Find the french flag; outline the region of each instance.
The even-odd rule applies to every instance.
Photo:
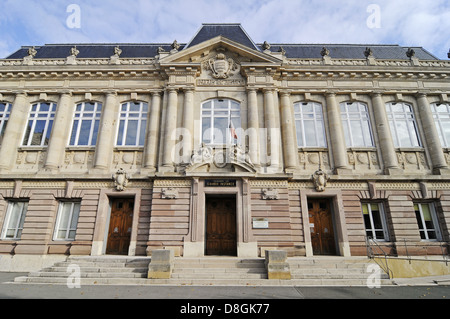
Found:
[[[231,135],[232,138],[236,140],[238,139],[238,137],[235,129],[233,124],[231,120],[230,119],[230,123],[229,127]]]

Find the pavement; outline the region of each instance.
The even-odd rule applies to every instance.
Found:
[[[0,272],[0,299],[15,299],[19,300],[26,299],[134,299],[157,300],[157,305],[161,302],[175,302],[176,308],[189,300],[231,300],[242,303],[248,300],[289,300],[312,299],[438,299],[442,300],[450,299],[450,276],[395,279],[396,285],[377,288],[359,287],[337,287],[309,286],[305,287],[287,286],[200,286],[166,286],[138,285],[134,286],[126,285],[122,286],[100,285],[85,285],[78,288],[70,288],[65,285],[39,284],[27,284],[13,283],[15,277],[23,276],[27,273],[8,273]]]

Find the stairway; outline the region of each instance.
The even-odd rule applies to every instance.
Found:
[[[171,279],[148,279],[147,276],[150,257],[90,256],[84,257],[68,257],[66,261],[56,263],[51,267],[30,273],[26,276],[15,278],[15,283],[58,284],[65,285],[72,283],[75,275],[74,270],[78,270],[80,275],[79,285],[166,285],[181,286],[185,285],[200,286],[338,286],[367,286],[369,277],[372,273],[369,266],[376,264],[367,258],[355,257],[350,258],[340,257],[304,257],[288,258],[292,280],[269,280],[263,258],[246,259],[230,257],[175,258]],[[380,285],[393,285],[384,272],[380,279]]]
[[[365,257],[334,257],[321,256],[308,258],[303,257],[295,258],[289,258],[288,262],[290,266],[291,274],[291,281],[293,285],[298,286],[366,286],[375,283],[375,279],[379,279],[380,285],[392,285],[388,275],[383,272],[380,273],[380,276],[375,278],[376,274],[375,271],[376,263]]]
[[[60,284],[73,284],[73,279],[77,275],[77,271],[80,275],[79,285],[97,285],[107,284],[116,285],[139,284],[145,284],[148,270],[148,265],[150,262],[150,258],[143,257],[115,256],[83,256],[81,257],[68,257],[66,261],[56,263],[51,267],[43,269],[37,272],[30,272],[28,276],[15,278],[15,283]]]

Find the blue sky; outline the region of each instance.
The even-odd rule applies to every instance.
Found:
[[[404,46],[422,46],[440,59],[446,59],[450,48],[450,0],[350,0],[346,1],[324,0],[125,0],[0,0],[0,58],[6,57],[24,45],[39,45],[57,43],[169,43],[176,39],[180,43],[186,43],[191,39],[203,23],[240,23],[256,43],[318,43],[385,44],[398,44]],[[68,10],[75,5],[76,10]]]

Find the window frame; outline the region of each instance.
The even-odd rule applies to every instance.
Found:
[[[370,116],[368,105],[362,102],[356,102],[346,102],[340,103],[341,117],[342,124],[344,129],[344,135],[347,147],[375,147],[374,139]],[[363,144],[361,145],[356,144],[354,136],[356,131],[356,127],[351,124],[356,121],[358,121],[360,125],[361,132],[360,132],[363,140]],[[356,112],[349,110],[349,106],[356,104],[358,111]],[[343,107],[345,108],[343,111]]]
[[[294,114],[295,130],[297,141],[297,148],[327,148],[328,146],[326,134],[326,127],[323,106],[321,103],[315,102],[298,102],[294,104]],[[305,115],[312,115],[312,119],[314,126],[315,145],[306,145],[305,120],[308,120]],[[303,112],[301,107],[311,105],[313,110],[312,112]],[[318,128],[318,122],[321,122],[322,129]],[[299,135],[299,130],[301,130],[301,140],[300,142]],[[320,115],[315,111],[320,108]],[[319,129],[322,135],[318,136]],[[323,145],[321,144],[321,140],[323,141]]]
[[[446,123],[450,128],[450,103],[432,103],[430,106],[433,119],[435,123],[441,143],[442,148],[450,148],[450,131],[448,135],[445,134],[444,126],[441,124]],[[437,111],[437,107],[442,105],[446,105],[447,112],[439,112]],[[446,114],[446,118],[443,117],[442,114]]]
[[[241,119],[241,103],[235,100],[226,98],[217,98],[213,99],[210,99],[201,103],[200,128],[200,142],[203,144],[214,147],[222,147],[230,145],[236,145],[241,144],[242,134],[240,134],[242,128]],[[227,126],[225,129],[225,141],[222,131],[222,143],[215,143],[215,119],[222,119],[227,119]],[[232,123],[237,123],[238,125],[232,124],[237,136],[238,139],[232,138],[232,132],[231,128]],[[209,127],[204,130],[203,125],[206,118],[209,118]],[[226,101],[227,105],[226,109],[215,105],[218,103],[222,103]],[[205,142],[204,136],[207,131],[210,139]],[[209,103],[211,103],[209,109],[205,106]],[[227,112],[226,116],[223,114],[218,113],[221,112]],[[208,117],[207,112],[211,112]],[[218,127],[219,132],[221,132]]]
[[[12,104],[8,102],[0,102],[0,106],[1,105],[5,106],[3,110],[0,110],[0,146],[2,143],[3,137],[9,120],[12,108]]]
[[[27,123],[22,141],[22,146],[27,147],[47,147],[50,139],[57,108],[57,104],[53,102],[38,102],[32,104],[28,117]],[[40,143],[38,145],[32,144],[34,135],[36,134],[35,129],[38,121],[45,121],[44,127]],[[41,105],[48,105],[49,107],[48,111],[41,111]]]
[[[57,216],[53,236],[53,241],[75,241],[77,228],[81,210],[81,201],[61,201],[59,204]],[[70,205],[71,205],[69,212],[69,216],[68,216],[66,225],[60,225],[64,219],[63,217],[65,205]],[[64,238],[60,238],[59,232],[65,232]],[[70,227],[72,226],[74,220],[74,216],[76,219],[75,228]],[[71,232],[75,232],[73,238],[70,235]],[[76,216],[74,214],[76,210]],[[77,210],[74,209],[77,207]]]
[[[146,135],[148,122],[149,106],[148,102],[142,101],[129,101],[120,104],[119,116],[118,125],[116,133],[115,146],[118,147],[144,147],[145,145]],[[137,120],[136,136],[133,144],[128,144],[128,127],[131,121],[135,121],[133,120]],[[131,105],[140,104],[139,111],[131,111]],[[123,124],[123,131],[121,131],[122,122]],[[126,106],[126,110],[123,110],[124,106]],[[136,114],[139,116],[130,116]],[[119,144],[119,140],[121,141]]]
[[[366,238],[369,231],[372,233],[370,240],[382,242],[388,242],[390,239],[386,213],[385,207],[383,202],[371,202],[365,201],[361,203],[361,210],[364,224],[365,234]],[[382,228],[381,229],[375,228],[374,221],[372,205],[378,205],[378,211],[380,215],[380,219]],[[366,221],[364,217],[364,209],[363,205],[367,205],[368,212],[370,224],[370,228],[367,228]],[[376,233],[382,231],[383,233],[383,239],[378,238]]]
[[[99,133],[101,117],[103,109],[103,106],[101,102],[81,102],[76,104],[75,111],[73,115],[72,126],[70,132],[68,144],[69,147],[84,147],[95,146],[98,139],[98,133]],[[83,122],[90,122],[88,141],[88,145],[80,145],[80,133],[82,130]],[[86,104],[94,104],[94,111],[86,111]],[[89,113],[92,113],[92,116],[88,116]],[[75,126],[76,120],[78,123],[76,127]],[[77,108],[80,107],[80,110]]]
[[[414,202],[414,209],[421,239],[421,241],[431,241],[429,242],[438,241],[442,241],[442,235],[440,227],[439,219],[438,218],[435,204],[432,202]],[[428,207],[432,223],[434,228],[427,228],[426,223],[424,217],[422,205],[427,205]],[[431,238],[430,240],[429,232],[435,232],[436,237],[435,239]],[[420,217],[423,228],[421,229],[418,218],[417,213],[418,212]],[[417,211],[415,207],[417,205],[420,210]],[[423,233],[425,238],[422,238],[422,231]]]
[[[1,236],[1,240],[17,241],[21,240],[21,237],[25,220],[28,207],[28,201],[8,201],[7,209],[5,217],[2,231]],[[18,203],[23,203],[23,205],[20,209],[19,216],[16,223],[13,227],[10,227],[11,220],[14,209]],[[7,237],[7,233],[12,230],[14,233],[14,237]]]
[[[413,105],[408,103],[400,102],[388,102],[385,106],[390,129],[394,147],[399,148],[422,148],[423,146],[421,141],[419,129],[418,124],[414,111]],[[409,138],[409,145],[402,145],[399,134],[399,127],[398,123],[403,123],[401,122],[405,123]],[[403,108],[403,112],[393,111],[391,107],[398,104],[402,105]],[[407,106],[411,111],[405,111]],[[412,130],[411,125],[414,125]],[[404,118],[400,118],[401,115]],[[412,138],[415,136],[415,139]]]

